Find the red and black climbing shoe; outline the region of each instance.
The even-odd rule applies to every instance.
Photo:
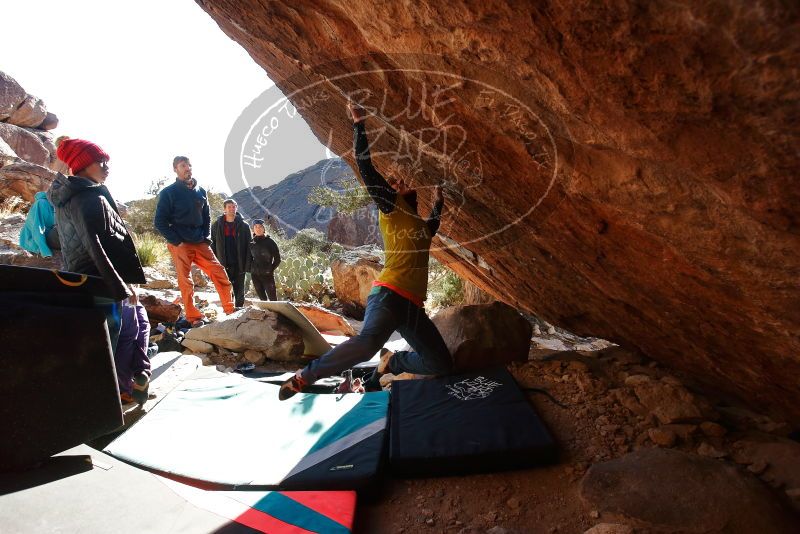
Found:
[[[298,371],[295,375],[288,379],[280,386],[279,395],[279,400],[281,401],[289,399],[297,393],[301,392],[305,389],[307,384]]]
[[[134,379],[132,391],[132,399],[142,407],[148,399],[148,394],[150,377],[146,373],[142,372],[138,374]]]

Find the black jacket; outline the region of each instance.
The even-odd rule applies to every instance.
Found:
[[[250,272],[250,251],[251,233],[248,225],[237,212],[233,223],[236,225],[236,242],[237,256],[236,260],[240,272]],[[214,221],[211,227],[211,247],[220,263],[226,267],[231,266],[226,254],[224,230],[224,215]]]
[[[157,231],[171,244],[178,245],[183,242],[192,243],[208,242],[210,234],[210,210],[206,191],[192,179],[193,187],[188,186],[180,180],[176,178],[175,182],[162,190],[159,195],[154,220],[154,225]]]
[[[267,236],[255,236],[250,244],[250,252],[252,257],[251,272],[256,275],[263,275],[272,274],[281,262],[279,249],[275,241]]]
[[[102,276],[115,299],[121,300],[131,295],[125,283],[146,283],[145,276],[132,238],[119,214],[117,206],[106,187],[83,177],[58,175],[46,195],[55,208],[55,216],[62,248],[64,267],[66,271]]]

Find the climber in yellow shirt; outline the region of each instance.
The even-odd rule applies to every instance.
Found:
[[[358,335],[335,347],[308,365],[282,384],[279,394],[281,400],[287,399],[321,378],[337,374],[371,358],[386,342],[396,329],[414,350],[393,352],[383,349],[380,363],[370,382],[375,384],[380,375],[387,373],[398,374],[404,372],[427,375],[440,375],[450,373],[452,366],[452,359],[445,343],[437,329],[425,312],[423,306],[427,289],[429,251],[432,239],[439,227],[444,200],[440,185],[435,188],[435,204],[429,217],[425,221],[417,214],[417,193],[401,179],[385,179],[372,165],[364,122],[367,116],[362,108],[350,104],[349,108],[353,119],[355,157],[363,182],[379,210],[379,225],[385,248],[385,265],[368,297],[363,328]]]

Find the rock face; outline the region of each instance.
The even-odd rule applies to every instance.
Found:
[[[432,319],[444,339],[453,358],[455,372],[474,370],[494,365],[502,365],[515,361],[527,361],[532,331],[532,325],[513,308],[501,302],[495,302],[491,304],[456,306],[443,309]]]
[[[295,325],[275,312],[253,308],[246,308],[222,319],[202,327],[189,330],[185,336],[185,340],[199,340],[231,351],[242,352],[250,350],[262,353],[269,359],[279,361],[297,361],[302,358],[305,347],[301,333]]]
[[[197,0],[227,35],[241,44],[297,106],[312,91],[320,97],[300,111],[316,136],[351,163],[351,126],[344,110],[346,94],[368,106],[376,167],[426,188],[445,179],[447,204],[441,232],[460,247],[441,249],[434,254],[492,295],[578,334],[602,337],[639,350],[754,403],[767,404],[800,423],[800,311],[796,275],[800,267],[800,205],[797,103],[799,50],[794,36],[800,7],[791,2],[721,0],[713,3],[635,2],[574,4],[546,1],[520,7],[506,1],[385,3],[355,2]],[[430,194],[420,192],[420,211],[430,209]]]
[[[55,155],[56,151],[52,136],[47,130],[54,128],[59,122],[53,113],[48,113],[41,99],[28,94],[24,90],[14,79],[0,71],[0,200],[14,196],[18,196],[29,202],[33,201],[34,194],[39,191],[46,190],[57,175],[50,169],[57,167],[59,163]]]
[[[359,319],[363,317],[368,295],[372,288],[372,284],[378,276],[383,267],[380,257],[376,254],[376,250],[368,245],[344,252],[331,265],[333,280],[334,290],[339,301],[343,304],[345,313],[350,316]]]
[[[367,208],[363,208],[351,215],[335,212],[328,225],[327,230],[327,237],[329,241],[352,247],[356,247],[364,245],[376,245],[382,248],[383,243],[378,226],[378,214],[376,206],[372,205]]]
[[[614,460],[591,466],[582,481],[581,496],[585,503],[602,513],[634,520],[640,525],[657,531],[676,532],[724,532],[737,533],[764,532],[785,533],[794,532],[794,516],[779,504],[764,485],[751,475],[718,461],[670,449],[643,449]]]

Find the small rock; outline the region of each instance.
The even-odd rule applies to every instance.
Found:
[[[435,519],[433,518],[429,518],[425,520],[425,522],[428,526],[432,526],[431,527],[435,525]]]
[[[541,330],[538,324],[533,327],[533,335],[538,336],[542,335],[541,334]]]
[[[592,519],[596,519],[600,517],[600,515],[599,511],[595,510],[592,510],[589,514],[589,515]]]
[[[673,447],[677,438],[675,433],[669,429],[659,428],[652,428],[648,430],[648,436],[654,444],[663,447]]]
[[[759,460],[747,466],[747,470],[757,475],[759,475],[767,469],[768,465],[764,460]]]
[[[697,452],[699,455],[718,459],[726,457],[727,453],[719,450],[714,447],[706,442],[700,444],[697,450]]]
[[[713,437],[723,437],[727,432],[725,428],[721,425],[710,421],[706,421],[699,425],[701,430],[706,436]]]
[[[521,504],[520,500],[515,497],[511,497],[506,503],[509,508],[513,510],[516,510],[520,508]]]
[[[625,380],[625,385],[633,387],[639,385],[651,382],[652,379],[646,375],[637,374],[639,375],[632,375],[628,376]]]
[[[547,331],[548,335],[554,335],[556,332],[554,326],[550,325],[552,326],[549,326]]]

